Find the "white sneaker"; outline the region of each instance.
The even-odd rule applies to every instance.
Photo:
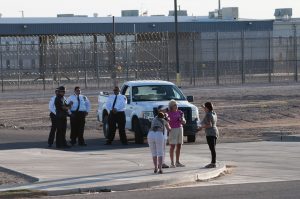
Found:
[[[178,162],[177,164],[176,162],[176,167],[185,167],[185,165]]]
[[[170,168],[176,168],[176,167],[173,162],[170,166]]]

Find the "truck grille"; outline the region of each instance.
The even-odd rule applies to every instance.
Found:
[[[182,111],[184,114],[185,119],[187,123],[191,122],[192,120],[192,111],[190,107],[178,107],[178,109]]]

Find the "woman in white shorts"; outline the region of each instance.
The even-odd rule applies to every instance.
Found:
[[[171,128],[171,130],[169,134],[170,154],[171,164],[170,168],[179,167],[184,167],[185,165],[181,163],[180,162],[180,157],[181,147],[183,143],[183,126],[186,122],[183,112],[180,110],[178,110],[177,102],[175,100],[171,100],[169,103],[169,110],[168,115],[170,119],[169,123]],[[174,165],[174,151],[176,147],[176,162]]]
[[[163,155],[163,159],[162,168],[168,168],[170,167],[166,164],[165,160],[166,154],[166,149],[168,138],[168,132],[166,128],[165,129],[164,138],[165,138],[164,142]],[[159,112],[163,112],[165,114],[164,119],[168,122],[169,122],[169,118],[167,113],[168,111],[168,106],[164,105],[159,105],[157,109],[158,109]]]
[[[160,112],[159,112],[157,116],[153,119],[147,138],[149,146],[151,151],[154,167],[154,173],[158,173],[161,174],[163,173],[162,168],[162,164],[165,138],[164,137],[165,130],[165,127],[169,132],[170,128],[169,124],[164,118],[164,113]]]

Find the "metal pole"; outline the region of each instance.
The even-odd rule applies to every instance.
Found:
[[[85,39],[83,35],[83,62],[85,74],[85,88],[87,88],[87,73],[86,58],[86,52],[85,43]]]
[[[138,49],[137,41],[136,28],[136,24],[133,24],[133,29],[134,35],[135,41],[134,39],[135,45],[134,44],[135,48],[135,80],[137,80],[138,72],[138,51],[137,47]]]
[[[20,78],[21,80],[20,76],[20,72],[19,57],[19,41],[17,41],[17,60],[18,74],[18,89],[20,89],[20,80],[21,82]]]
[[[60,84],[60,79],[61,81],[60,72],[59,57],[59,49],[58,36],[56,36],[56,50],[57,56],[56,57],[57,61],[56,59],[57,63],[57,77],[58,87]],[[53,46],[55,46],[54,43]]]
[[[169,35],[168,34],[170,33],[167,32],[167,34],[166,38],[167,36],[166,40],[167,54],[167,80],[168,82],[170,78],[169,77]]]
[[[40,74],[41,74],[39,78],[41,77],[43,81],[43,90],[47,89],[46,88],[45,83],[45,72],[46,58],[45,60],[46,55],[45,46],[47,42],[47,36],[39,36],[39,55],[40,53],[39,58],[39,70]]]
[[[245,67],[245,33],[243,30],[241,33],[241,56],[242,60],[241,73],[242,84],[246,83],[245,82],[245,69],[244,71]]]
[[[218,86],[220,82],[219,81],[219,32],[217,32],[216,35],[216,83]]]
[[[94,55],[93,57],[94,59],[94,66],[96,67],[97,77],[97,88],[101,87],[100,86],[99,69],[98,59],[98,55],[97,40],[97,35],[93,35],[94,47],[94,53],[93,51]]]
[[[175,40],[176,48],[175,46],[176,50],[176,82],[178,86],[181,86],[180,70],[179,63],[179,52],[178,35],[178,24],[177,7],[177,0],[174,0],[174,9],[175,25]]]
[[[192,68],[193,76],[193,84],[195,87],[195,32],[193,32],[193,41],[192,39],[193,43],[192,45],[193,49],[192,59],[193,63],[191,64],[193,64]]]
[[[2,45],[1,36],[0,39],[1,52],[0,57],[1,55],[1,91],[4,92],[4,81],[3,76],[4,78],[3,73],[3,56],[2,52],[3,54]]]
[[[295,64],[295,80],[297,83],[298,79],[298,65],[297,50],[297,28],[296,24],[293,24],[294,38],[294,58],[295,62],[294,60]]]
[[[218,18],[221,19],[222,18],[221,13],[221,0],[218,0]]]
[[[268,57],[269,55],[268,62],[268,71],[269,69],[268,80],[270,84],[272,80],[271,77],[272,70],[271,65],[271,49],[272,51],[271,46],[271,31],[269,31],[269,39],[268,43],[270,43],[268,45],[269,49],[269,53]]]
[[[117,86],[117,80],[116,65],[116,61],[115,46],[115,18],[113,15],[113,25],[112,23],[113,27],[112,26],[113,30],[113,36],[112,40],[113,48],[113,85],[114,87]]]
[[[126,78],[127,82],[129,79],[129,71],[128,56],[128,35],[126,35],[126,44],[125,45],[126,51],[125,56],[126,54],[126,60],[125,58],[126,62],[125,60],[126,68]]]

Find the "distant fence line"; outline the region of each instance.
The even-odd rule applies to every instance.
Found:
[[[152,79],[168,80],[175,82],[176,77],[175,50],[175,33],[161,32],[156,33],[128,34],[115,35],[111,34],[68,36],[48,35],[4,37],[0,37],[1,81],[1,92],[8,90],[25,89],[52,89],[60,85],[72,86],[77,85],[88,88],[107,88],[116,83],[120,84],[127,80]],[[298,81],[300,49],[300,37],[274,37],[271,32],[246,32],[219,32],[203,33],[195,32],[179,34],[179,53],[181,80],[181,86],[218,85],[226,85],[250,83],[292,82]]]

